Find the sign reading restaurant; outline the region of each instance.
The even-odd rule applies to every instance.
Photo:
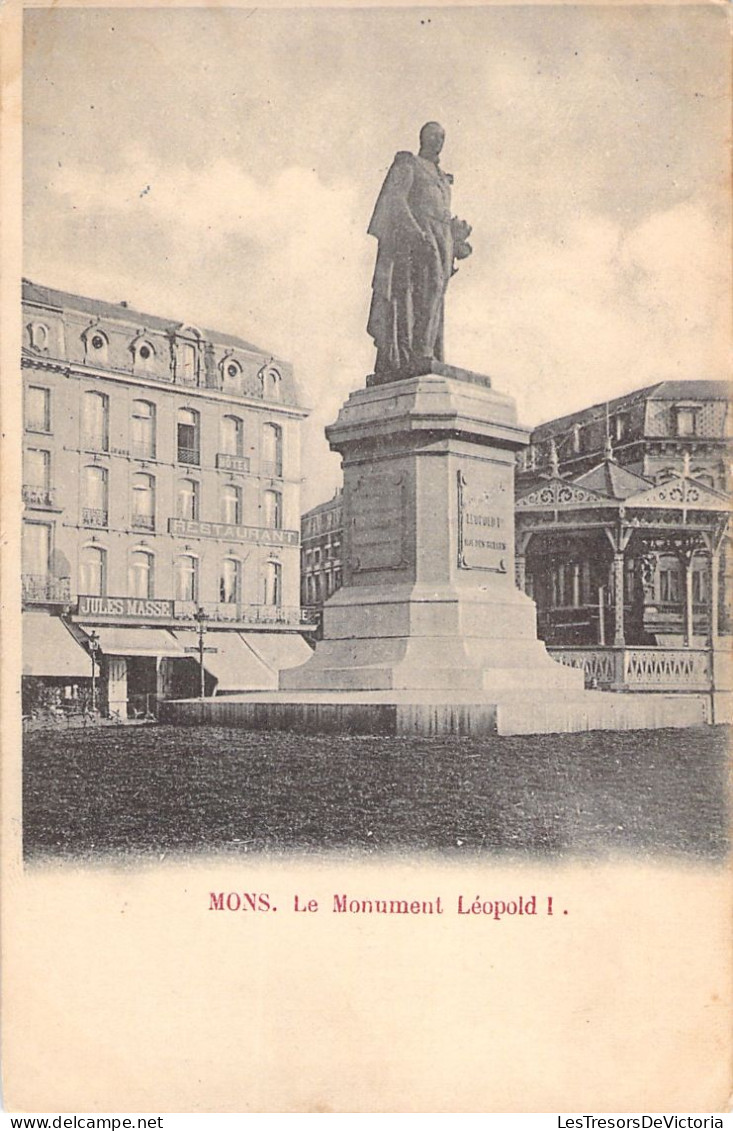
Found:
[[[279,546],[298,546],[300,536],[298,530],[290,530],[244,526],[213,522],[206,522],[174,518],[169,518],[169,534],[191,537],[207,537],[232,541],[249,542]]]

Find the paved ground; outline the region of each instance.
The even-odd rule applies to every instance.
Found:
[[[481,739],[436,740],[261,734],[222,728],[157,726],[27,734],[24,763],[24,837],[26,858],[213,850],[240,852],[347,849],[359,854],[383,851],[502,852],[544,854],[625,852],[719,858],[726,852],[728,733],[725,728]]]

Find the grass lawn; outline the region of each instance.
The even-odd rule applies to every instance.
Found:
[[[269,734],[213,727],[151,726],[38,732],[26,736],[24,754],[24,841],[26,858],[215,850],[259,852],[342,850],[364,853],[434,850],[445,852],[604,853],[609,850],[719,858],[726,852],[728,733],[724,728],[467,739],[412,739]]]

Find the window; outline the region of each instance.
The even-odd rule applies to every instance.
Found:
[[[145,473],[136,473],[132,480],[132,528],[153,531],[155,528],[155,480],[153,476]]]
[[[84,333],[83,338],[85,350],[85,362],[92,365],[97,365],[106,364],[108,357],[108,340],[105,334],[96,328],[91,328]]]
[[[153,554],[143,550],[134,550],[131,554],[128,575],[128,586],[130,596],[145,598],[149,598],[154,595],[153,578]]]
[[[264,492],[264,526],[269,529],[281,529],[282,525],[282,510],[281,501],[282,497],[279,491],[269,490]]]
[[[177,517],[191,521],[197,521],[199,513],[199,486],[196,481],[189,479],[183,479],[178,482],[177,501]]]
[[[270,561],[266,563],[264,601],[265,605],[278,606],[281,604],[281,567],[280,562]]]
[[[241,564],[237,559],[231,558],[223,559],[220,580],[220,592],[219,599],[221,603],[230,604],[239,603],[241,598]]]
[[[41,352],[46,351],[48,347],[48,329],[45,324],[37,322],[31,322],[27,328],[30,347],[35,350]]]
[[[221,431],[221,450],[224,454],[241,457],[243,453],[243,423],[241,419],[233,416],[226,416],[222,418]]]
[[[82,520],[85,526],[106,527],[108,520],[108,474],[106,469],[98,466],[86,466],[84,470],[84,502]]]
[[[156,458],[156,426],[155,407],[152,403],[141,400],[135,400],[132,406],[132,454],[140,458]]]
[[[23,530],[23,572],[37,577],[47,577],[49,570],[51,546],[51,537],[52,529],[50,525],[41,523],[24,523]]]
[[[148,373],[155,369],[155,351],[151,343],[144,339],[138,339],[132,343],[131,348],[133,356],[133,370],[137,372]]]
[[[263,425],[262,440],[262,474],[278,477],[282,476],[282,429],[276,424],[267,423]]]
[[[659,569],[658,575],[659,581],[659,598],[660,602],[677,603],[680,601],[681,590],[680,581],[680,569],[678,564],[672,564]]]
[[[675,410],[676,422],[676,432],[677,436],[682,437],[695,436],[697,433],[697,426],[698,408],[691,406],[676,406]]]
[[[196,465],[200,464],[200,442],[199,415],[195,411],[187,409],[180,409],[178,413],[177,430],[177,458],[179,462],[187,464]]]
[[[181,601],[196,602],[198,598],[198,560],[190,555],[181,555],[175,561],[175,599]]]
[[[106,395],[94,392],[85,392],[83,398],[82,420],[83,434],[83,447],[98,451],[109,451],[109,400]]]
[[[693,603],[698,604],[706,603],[708,599],[708,588],[706,571],[703,569],[694,569],[692,575],[692,595]]]
[[[81,550],[80,564],[79,593],[86,595],[101,596],[106,595],[106,552],[101,548],[94,546],[86,546]]]
[[[241,489],[237,486],[233,484],[225,484],[222,489],[221,498],[221,522],[232,525],[239,525],[241,522]]]
[[[181,343],[179,347],[178,355],[180,364],[180,378],[183,383],[191,384],[195,384],[197,375],[197,367],[196,363],[197,359],[196,349],[191,343]]]
[[[265,399],[276,400],[280,399],[281,374],[278,369],[273,366],[266,366],[260,373],[260,378],[262,386],[262,394]]]
[[[614,438],[616,442],[622,441],[628,436],[630,423],[629,413],[618,413],[614,418]]]
[[[25,402],[25,428],[30,431],[42,432],[46,433],[50,432],[50,389],[36,386],[29,386],[26,391]]]
[[[46,506],[51,504],[50,491],[50,452],[46,450],[32,449],[27,449],[24,454],[23,493],[25,503]]]

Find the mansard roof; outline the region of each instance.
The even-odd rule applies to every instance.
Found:
[[[23,301],[62,311],[75,311],[108,320],[127,323],[138,323],[151,330],[184,332],[191,329],[190,323],[178,321],[139,311],[123,303],[114,303],[79,295],[37,284],[27,279],[23,279],[22,291]],[[265,357],[273,356],[268,351],[241,338],[214,330],[201,329],[202,336],[215,344],[233,347]]]

